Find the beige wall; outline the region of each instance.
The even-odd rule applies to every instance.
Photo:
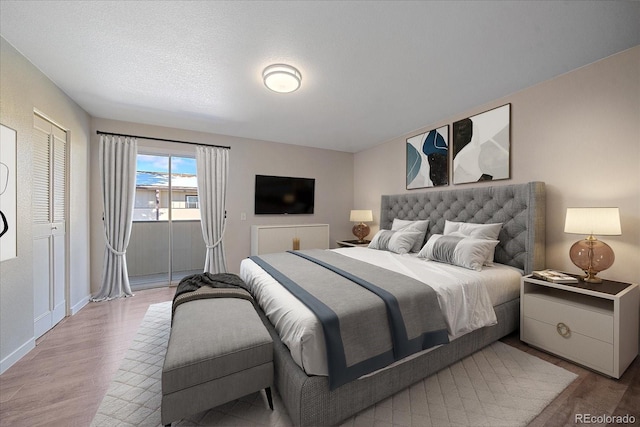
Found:
[[[228,221],[225,236],[225,247],[229,272],[239,272],[240,261],[250,255],[250,226],[269,224],[330,223],[330,241],[335,247],[335,241],[351,237],[351,224],[348,220],[353,200],[353,154],[242,138],[94,118],[92,122],[91,142],[91,289],[94,294],[100,287],[100,283],[104,245],[102,235],[102,210],[100,195],[97,146],[99,141],[96,130],[218,145],[230,146],[230,171],[227,202]],[[313,215],[254,215],[254,182],[256,174],[304,177],[316,179],[315,211]],[[194,153],[194,146],[139,139],[139,153],[155,150],[165,153],[182,154]],[[241,213],[246,213],[246,220],[241,220]]]
[[[503,185],[537,180],[547,182],[547,267],[579,273],[568,257],[569,247],[581,237],[563,232],[566,207],[595,206],[616,206],[620,208],[623,236],[603,236],[602,240],[610,244],[617,256],[614,265],[600,276],[614,280],[640,282],[640,45],[629,50],[482,106],[470,110],[394,139],[374,148],[357,153],[354,160],[354,205],[373,209],[378,221],[381,194],[405,193],[405,138],[511,102],[511,179],[488,184],[472,184],[443,187],[437,189],[466,188],[483,185]]]
[[[34,328],[33,309],[34,303],[32,234],[31,230],[32,136],[34,108],[68,130],[70,135],[69,154],[69,214],[67,222],[69,255],[67,309],[73,314],[88,302],[89,290],[89,231],[88,180],[88,143],[90,119],[86,113],[5,40],[0,37],[0,123],[17,130],[17,205],[18,209],[17,238],[17,258],[0,262],[0,372],[2,372],[34,346]]]

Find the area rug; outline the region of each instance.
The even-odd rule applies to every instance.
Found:
[[[578,376],[501,342],[497,342],[346,420],[343,424],[363,426],[383,424],[397,426],[525,426],[532,420]],[[95,427],[128,426],[146,426],[155,427],[160,425],[161,371],[170,330],[171,301],[150,306],[132,343],[103,400],[91,425]],[[256,393],[174,423],[174,426],[285,426],[292,425],[276,389],[274,391],[274,412],[268,409],[264,392]]]

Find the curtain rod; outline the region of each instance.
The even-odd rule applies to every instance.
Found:
[[[191,145],[202,146],[206,146],[227,149],[231,150],[231,146],[210,145],[206,144],[193,142],[168,139],[159,138],[134,135],[124,134],[109,132],[98,131],[95,132],[99,135],[109,135],[127,137],[136,138],[159,141],[168,142],[178,143]]]

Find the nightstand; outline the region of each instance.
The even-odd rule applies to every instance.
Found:
[[[633,284],[605,280],[600,284],[591,284],[583,282],[568,284],[559,284],[524,276],[521,282],[521,295],[520,338],[523,342],[614,378],[619,378],[638,354],[640,298],[640,286]]]
[[[366,247],[370,244],[370,240],[364,240],[363,243],[359,243],[359,241],[357,240],[345,240],[343,241],[337,241],[338,246],[343,247]]]

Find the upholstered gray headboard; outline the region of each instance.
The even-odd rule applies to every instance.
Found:
[[[446,220],[476,223],[503,223],[495,253],[495,261],[522,269],[527,275],[533,270],[545,268],[545,184],[541,182],[532,182],[525,184],[521,184],[424,192],[382,196],[380,229],[390,229],[394,218],[409,220],[430,219],[426,240],[433,234],[442,234]]]

